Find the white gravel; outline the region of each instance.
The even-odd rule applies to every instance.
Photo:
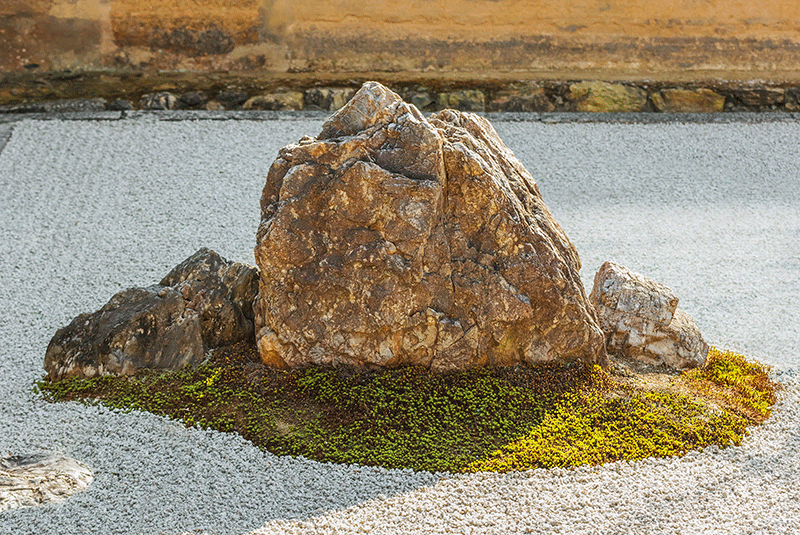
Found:
[[[499,133],[534,175],[548,204],[581,253],[585,285],[604,260],[613,260],[673,287],[711,344],[736,349],[775,366],[786,387],[773,418],[750,435],[741,447],[695,453],[680,459],[659,459],[581,469],[459,476],[329,465],[263,453],[237,436],[197,430],[145,413],[126,413],[77,404],[47,404],[32,391],[50,336],[79,313],[96,309],[123,287],[150,285],[203,245],[228,258],[252,263],[260,193],[268,167],[281,146],[319,131],[321,120],[290,116],[270,121],[159,121],[146,116],[118,121],[24,121],[15,124],[12,137],[0,153],[0,304],[0,455],[56,451],[79,460],[95,471],[93,486],[59,505],[0,512],[0,534],[24,534],[329,533],[776,533],[800,532],[800,376],[800,196],[797,189],[798,159],[795,148],[800,126],[792,122],[713,124],[649,124],[496,122]]]

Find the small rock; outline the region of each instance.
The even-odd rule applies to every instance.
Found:
[[[16,455],[0,459],[0,512],[21,507],[33,507],[64,500],[73,494],[87,488],[93,480],[93,473],[89,468],[75,460],[61,455],[39,454],[35,455]]]
[[[677,307],[678,299],[672,290],[663,285],[611,262],[605,262],[595,276],[593,288],[589,298],[597,311],[601,326],[606,336],[606,347],[608,351],[651,364],[661,364],[680,369],[697,367],[704,363],[709,349],[695,323],[687,313]]]
[[[212,101],[208,101],[205,105],[205,109],[208,111],[221,111],[225,109],[219,102],[215,100],[210,100]]]
[[[43,365],[52,382],[68,377],[89,377],[108,374],[129,375],[141,368],[173,370],[201,363],[207,349],[253,338],[253,317],[252,302],[257,290],[257,270],[252,267],[226,261],[209,249],[201,249],[174,269],[157,285],[146,288],[132,288],[118,293],[101,309],[91,314],[81,314],[67,326],[58,330],[48,346]]]
[[[413,105],[420,110],[425,111],[433,111],[438,100],[433,96],[428,88],[420,86],[416,88],[407,90],[404,95],[406,101]]]
[[[130,101],[122,99],[116,99],[109,104],[108,108],[112,111],[126,111],[135,109]]]
[[[179,100],[182,107],[189,109],[198,109],[204,107],[208,100],[207,95],[202,91],[191,91],[193,92],[188,92],[182,95]]]
[[[295,110],[302,110],[304,107],[304,93],[295,91],[289,91],[255,96],[247,100],[242,106],[244,110],[270,110],[274,111]]]
[[[481,112],[485,110],[485,96],[483,92],[479,90],[459,90],[457,91],[440,93],[438,97],[438,103],[439,109],[452,109],[461,111],[476,112]]]
[[[583,82],[570,85],[566,98],[571,102],[574,111],[585,112],[641,112],[647,102],[647,95],[645,91],[639,88],[620,84],[613,84],[597,81]]]
[[[766,87],[741,87],[730,91],[735,99],[747,108],[761,110],[761,111],[775,109],[784,102],[785,96],[784,90],[780,88]]]
[[[139,108],[143,110],[172,110],[176,108],[177,99],[174,94],[167,92],[160,92],[158,93],[150,93],[142,96],[139,102]]]
[[[339,109],[350,100],[357,90],[350,88],[340,88],[324,87],[322,88],[313,88],[306,91],[304,97],[305,105],[307,109],[315,109],[325,111],[331,111]]]
[[[216,100],[227,110],[233,110],[238,108],[244,104],[248,100],[249,96],[246,92],[237,90],[231,90],[225,91],[219,93]]]
[[[489,105],[489,111],[496,112],[551,112],[555,110],[555,106],[547,96],[543,88],[535,87],[515,90],[505,90],[497,93]]]
[[[658,112],[675,113],[716,113],[724,111],[725,97],[707,88],[703,88],[694,90],[688,89],[679,89],[665,89],[653,94],[651,98],[653,105]]]
[[[787,111],[796,111],[800,110],[800,87],[790,87],[785,89],[785,106]]]

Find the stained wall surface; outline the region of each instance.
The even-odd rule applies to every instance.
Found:
[[[37,65],[42,69],[253,70],[275,72],[435,72],[490,76],[518,73],[521,77],[595,76],[601,78],[706,78],[718,76],[734,79],[797,77],[800,70],[800,1],[700,0],[401,0],[117,0],[5,0],[0,3],[0,71],[15,72]]]

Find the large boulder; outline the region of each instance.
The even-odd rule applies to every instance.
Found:
[[[255,305],[257,341],[262,361],[276,367],[299,367],[309,363],[383,367],[411,364],[442,372],[479,366],[576,360],[605,363],[604,338],[579,277],[580,262],[577,252],[543,202],[534,180],[498,137],[490,123],[477,115],[446,110],[426,120],[418,110],[378,83],[367,82],[348,104],[331,117],[316,138],[307,137],[282,149],[270,169],[261,199],[261,217],[255,253],[261,276]]]
[[[651,364],[661,364],[680,369],[697,367],[704,363],[709,349],[693,319],[682,309],[677,308],[679,300],[672,290],[663,285],[611,262],[605,262],[596,275],[590,298],[597,310],[601,326],[606,335],[606,346],[608,351]]]
[[[254,338],[252,304],[257,288],[258,271],[253,267],[227,261],[209,249],[201,249],[170,272],[159,284],[146,288],[130,288],[117,294],[101,309],[91,314],[81,314],[67,326],[58,330],[47,348],[44,366],[52,382],[73,376],[88,377],[109,374],[131,374],[141,368],[174,370],[203,362],[207,349]]]

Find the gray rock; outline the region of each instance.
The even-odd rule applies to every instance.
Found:
[[[67,326],[58,330],[47,348],[44,366],[52,382],[68,377],[89,377],[108,374],[129,375],[142,368],[175,370],[202,362],[207,349],[253,338],[253,319],[252,302],[257,286],[257,271],[252,267],[226,261],[212,251],[202,249],[174,269],[157,285],[147,288],[132,288],[116,294],[103,308],[91,314],[81,314]]]
[[[304,96],[304,100],[306,109],[315,110],[331,111],[339,109],[350,100],[357,90],[350,88],[344,88],[324,87],[322,88],[313,88],[306,91]]]
[[[611,262],[604,262],[594,279],[594,285],[589,298],[597,311],[600,324],[606,336],[606,347],[608,351],[651,364],[661,364],[680,369],[696,367],[704,363],[709,349],[695,323],[687,313],[677,307],[679,301],[674,292],[665,286]]]
[[[127,100],[121,99],[115,99],[108,106],[109,110],[114,111],[124,111],[133,110],[134,108],[131,102]]]
[[[0,512],[21,507],[33,507],[66,499],[75,493],[86,489],[93,480],[93,473],[89,468],[75,460],[61,455],[38,454],[34,455],[18,455],[0,458]]]
[[[180,96],[179,101],[182,107],[190,109],[196,109],[203,108],[208,101],[207,95],[202,91],[191,91],[193,92],[188,92]]]
[[[143,94],[138,105],[141,110],[172,110],[176,108],[177,101],[177,97],[173,94],[169,92],[160,92],[156,93]]]
[[[229,110],[236,109],[240,107],[248,100],[249,96],[246,92],[238,90],[229,90],[218,93],[216,100],[220,104],[226,109]]]
[[[254,340],[253,315],[253,302],[258,290],[258,270],[251,266],[226,260],[207,248],[203,248],[177,266],[161,281],[159,285],[176,289],[188,303],[200,314],[203,342],[208,349],[235,343],[244,340]]]
[[[78,112],[92,112],[105,111],[107,103],[105,99],[101,98],[90,98],[88,99],[72,99],[51,101],[42,103],[45,113]]]
[[[186,366],[199,364],[204,358],[200,319],[197,311],[189,306],[180,293],[170,288],[153,286],[148,288],[131,288],[115,295],[103,308],[92,314],[81,314],[67,326],[58,330],[47,348],[44,365],[51,381],[56,381],[69,377],[90,377],[109,374],[129,375],[141,368],[162,369],[179,369]]]
[[[422,111],[433,111],[437,103],[438,98],[436,94],[432,94],[428,88],[420,86],[415,88],[406,90],[404,97],[406,101]]]
[[[0,113],[61,113],[84,112],[96,112],[105,111],[107,107],[107,101],[102,98],[90,98],[86,99],[67,99],[9,105],[0,107]]]

